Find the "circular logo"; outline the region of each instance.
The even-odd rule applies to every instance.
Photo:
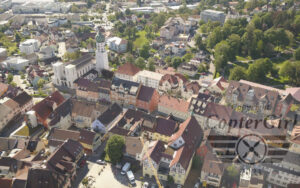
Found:
[[[236,145],[236,153],[238,156],[239,160],[247,164],[251,164],[251,165],[259,163],[263,161],[267,153],[267,145],[264,139],[261,137],[255,134],[249,134],[244,136],[239,139]]]

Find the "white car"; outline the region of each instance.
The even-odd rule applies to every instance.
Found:
[[[143,186],[141,187],[144,188],[148,188],[149,184],[148,182],[144,182]]]
[[[98,160],[95,162],[101,165],[106,165],[106,162],[102,160]]]

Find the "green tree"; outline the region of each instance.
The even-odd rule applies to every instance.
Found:
[[[38,88],[43,88],[45,83],[45,80],[43,79],[39,79],[37,83]]]
[[[142,1],[141,0],[137,0],[137,5],[140,7],[142,5]]]
[[[195,43],[198,49],[200,50],[204,50],[205,49],[205,45],[202,39],[202,36],[198,34],[195,36]]]
[[[288,45],[289,45],[290,41],[287,34],[284,29],[280,28],[278,28],[276,29],[272,28],[268,30],[264,33],[266,39],[272,43],[273,45],[284,48]]]
[[[10,72],[7,76],[7,83],[11,83],[13,80],[13,76]]]
[[[281,67],[279,71],[279,75],[283,77],[288,78],[289,83],[293,84],[297,86],[300,86],[300,61],[296,61],[292,62],[288,60],[284,62],[284,63]]]
[[[141,69],[145,69],[146,65],[144,58],[140,57],[136,59],[135,64],[135,65]]]
[[[247,71],[244,67],[238,66],[237,66],[233,68],[230,72],[229,80],[236,80],[238,81],[242,79],[246,79],[247,77]]]
[[[134,59],[133,55],[129,54],[126,56],[126,62],[133,63],[134,63]]]
[[[16,32],[15,35],[15,40],[17,43],[18,45],[20,43],[22,38],[20,33],[18,32]]]
[[[186,53],[182,58],[183,63],[184,62],[188,62],[193,58],[193,54],[191,53]]]
[[[300,47],[299,47],[295,50],[294,55],[294,59],[296,60],[300,60]]]
[[[140,50],[140,56],[144,58],[144,59],[148,59],[150,56],[150,47],[149,43],[145,43],[147,44],[144,44]]]
[[[172,59],[170,56],[166,56],[168,57],[165,57],[164,61],[169,64],[171,63]]]
[[[151,71],[155,72],[155,62],[154,58],[150,57],[148,60],[148,70]]]
[[[264,82],[266,78],[266,76],[270,71],[272,68],[272,62],[267,58],[263,58],[265,59],[259,59],[255,61],[254,62],[254,63],[250,65],[247,71],[247,74],[248,80],[256,82]]]
[[[125,145],[125,141],[124,138],[118,135],[112,135],[108,140],[106,146],[105,151],[113,164],[115,164],[120,161],[123,155],[123,149]]]
[[[176,70],[178,66],[182,63],[182,59],[180,57],[176,56],[177,57],[173,57],[171,62],[173,67],[174,67]]]
[[[230,54],[231,52],[234,56],[239,55],[240,52],[241,40],[240,36],[236,34],[233,34],[229,36],[226,41],[227,41],[228,44],[230,48]]]
[[[232,164],[233,165],[228,166],[226,169],[226,171],[229,177],[233,178],[237,178],[235,177],[239,176],[239,171],[236,167],[236,166]]]
[[[215,54],[214,52],[215,57],[222,56],[226,62],[228,61],[232,61],[235,60],[235,54],[233,54],[232,50],[233,50],[229,45],[227,41],[222,41],[218,43],[215,47]]]

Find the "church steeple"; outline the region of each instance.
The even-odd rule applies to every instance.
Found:
[[[95,40],[96,38],[96,44],[97,48],[96,53],[96,69],[99,73],[104,69],[109,69],[108,60],[107,51],[106,53],[105,44],[105,36],[103,34],[104,30],[100,28],[97,34]]]

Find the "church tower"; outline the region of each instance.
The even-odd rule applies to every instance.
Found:
[[[108,60],[108,56],[105,47],[105,38],[101,31],[98,31],[98,34],[96,36],[96,48],[97,46],[96,53],[96,71],[97,69],[98,73],[101,73],[101,70],[105,69],[108,70],[109,68]]]

